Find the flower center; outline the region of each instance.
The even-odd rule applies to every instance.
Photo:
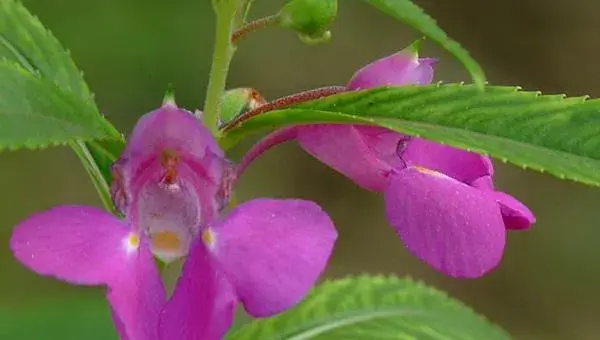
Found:
[[[164,262],[170,262],[187,254],[192,239],[200,225],[200,213],[195,196],[183,184],[178,191],[173,191],[160,185],[151,185],[142,190],[143,198],[140,202],[139,221],[151,239],[152,252]]]
[[[170,153],[165,153],[161,161],[162,165],[154,178],[146,182],[141,189],[137,203],[136,224],[147,234],[151,241],[150,243],[153,254],[164,262],[169,263],[187,254],[193,237],[198,233],[202,215],[199,200],[193,187],[182,175],[181,168],[177,167],[176,155]]]
[[[162,231],[151,234],[152,246],[155,250],[160,251],[178,251],[181,247],[182,243],[177,233],[170,231]]]

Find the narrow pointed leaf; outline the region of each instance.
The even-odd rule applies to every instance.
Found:
[[[489,155],[522,167],[550,173],[558,177],[592,185],[600,186],[600,99],[588,100],[584,97],[566,98],[561,95],[542,95],[538,92],[520,91],[517,87],[488,86],[483,93],[474,85],[447,84],[443,85],[392,87],[345,93],[301,104],[288,109],[267,112],[241,122],[236,122],[225,128],[226,133],[220,143],[226,147],[251,132],[295,124],[325,123],[370,124],[384,127],[411,135],[419,136],[456,147]]]
[[[460,44],[453,40],[438,26],[436,22],[421,9],[410,0],[362,0],[365,2],[400,21],[404,22],[439,45],[457,58],[469,72],[472,78],[474,83],[483,88],[486,80],[484,72],[480,66]]]
[[[228,336],[229,340],[261,339],[265,340],[338,339],[483,339],[493,340],[510,338],[505,333],[476,314],[460,302],[450,298],[446,294],[411,280],[391,277],[374,277],[363,276],[324,283],[313,290],[306,299],[293,309],[271,318],[253,321]]]

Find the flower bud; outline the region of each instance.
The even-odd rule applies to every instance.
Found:
[[[310,44],[325,42],[330,40],[331,34],[328,29],[337,14],[337,0],[293,0],[284,5],[279,14],[280,25],[298,32],[300,39],[304,42]]]
[[[347,86],[348,89],[353,90],[363,89],[381,86],[422,85],[430,84],[433,78],[435,59],[431,58],[419,58],[418,53],[420,40],[417,40],[404,49],[392,55],[376,60],[357,71],[352,77]]]
[[[266,104],[265,100],[258,91],[252,88],[238,88],[226,91],[223,95],[221,117],[221,123],[225,124],[229,122],[240,114],[247,111],[253,110],[262,105]]]

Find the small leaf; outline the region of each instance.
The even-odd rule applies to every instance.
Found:
[[[489,155],[523,167],[550,173],[562,179],[568,179],[600,187],[600,99],[588,100],[584,97],[566,98],[561,95],[542,95],[538,92],[524,92],[515,87],[488,86],[483,93],[474,85],[449,84],[442,85],[390,87],[344,93],[297,105],[287,109],[266,112],[242,122],[234,122],[226,128],[220,144],[226,147],[249,133],[294,124],[327,123],[368,124],[382,126],[396,131],[429,139],[456,147]]]
[[[459,43],[449,38],[445,32],[438,26],[436,22],[421,9],[410,0],[362,0],[375,7],[381,11],[409,25],[439,45],[457,58],[465,67],[471,75],[474,83],[480,87],[483,87],[486,81],[484,72],[481,67]]]
[[[508,335],[476,314],[460,302],[450,298],[444,293],[411,280],[379,276],[375,277],[362,276],[327,282],[315,288],[304,301],[294,308],[274,317],[254,321],[242,327],[228,336],[229,340],[259,339],[263,340],[306,339],[465,339],[509,339]]]
[[[86,140],[101,139],[111,136],[114,132],[111,125],[91,106],[72,95],[63,91],[54,84],[37,77],[13,62],[0,62],[0,149],[6,148],[15,149],[20,147],[39,148],[51,145],[65,144],[76,139]]]

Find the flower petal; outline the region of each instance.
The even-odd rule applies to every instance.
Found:
[[[300,301],[313,285],[325,267],[332,251],[337,234],[330,218],[315,203],[301,200],[287,200],[257,199],[245,203],[237,207],[223,220],[205,231],[213,234],[209,238],[205,238],[211,251],[235,289],[237,295],[252,316],[267,316],[283,311]]]
[[[358,185],[366,189],[376,191],[383,191],[387,185],[387,176],[392,169],[391,165],[379,158],[379,156],[372,148],[361,131],[356,126],[348,125],[308,125],[297,128],[297,138],[302,148],[319,160],[352,180]]]
[[[459,181],[469,184],[480,177],[493,175],[493,166],[489,157],[466,151],[419,138],[415,138],[408,143],[405,149],[402,153],[402,158],[406,161],[407,165],[419,166],[440,172]]]
[[[127,329],[125,325],[118,315],[116,311],[111,307],[110,308],[111,318],[112,318],[115,329],[118,336],[120,340],[129,340],[128,334],[127,333]]]
[[[111,168],[114,181],[110,190],[115,204],[123,213],[127,214],[128,205],[140,185],[139,178],[151,169],[158,168],[167,182],[177,177],[181,166],[185,165],[193,170],[196,175],[212,182],[214,187],[221,186],[222,176],[229,164],[223,157],[223,152],[210,133],[192,113],[168,104],[143,116],[136,125],[120,158]]]
[[[166,340],[176,339],[217,340],[223,337],[231,325],[236,301],[230,284],[218,270],[201,240],[197,238],[194,242],[172,296],[161,315],[160,322],[160,328],[161,338]]]
[[[473,187],[477,188],[484,191],[494,191],[494,185],[493,180],[491,175],[487,175],[476,179],[470,183],[466,183]]]
[[[421,59],[413,52],[404,50],[390,56],[379,59],[365,66],[356,72],[348,83],[347,88],[352,89],[363,89],[381,86],[398,85],[426,85],[432,82],[434,70],[432,65],[436,60],[428,58]]]
[[[508,194],[500,192],[494,191],[493,182],[491,176],[484,176],[477,179],[470,184],[472,186],[488,193],[495,200],[500,204],[502,214],[506,229],[520,230],[528,229],[536,220],[532,212],[522,203]]]
[[[513,197],[503,192],[489,192],[490,195],[497,201],[500,206],[505,226],[508,229],[519,230],[528,229],[536,220],[532,212],[522,203]]]
[[[126,247],[124,241],[130,232],[129,228],[117,218],[99,209],[81,206],[61,206],[31,216],[15,227],[10,242],[10,246],[15,257],[28,268],[42,275],[52,276],[72,283],[93,285],[100,284],[105,284],[111,281],[119,270],[125,267]]]
[[[138,250],[129,254],[125,262],[126,266],[121,268],[116,279],[111,281],[108,288],[107,295],[117,330],[120,335],[126,334],[128,340],[158,339],[158,327],[160,313],[166,302],[166,293],[153,257],[148,247],[147,240],[143,240]]]
[[[501,259],[505,242],[505,231],[499,208],[496,202],[483,192],[438,173],[422,172],[414,168],[408,168],[392,177],[390,186],[385,193],[385,201],[386,217],[410,252],[440,272],[456,277],[473,278],[481,276],[496,266]]]
[[[104,284],[108,286],[107,297],[110,303],[118,333],[127,335],[130,340],[155,338],[159,312],[165,300],[165,293],[151,255],[137,235],[133,234],[130,228],[113,216],[99,209],[80,206],[62,206],[32,216],[15,227],[10,243],[11,248],[16,258],[26,266],[39,274],[52,276],[72,283],[92,285]]]
[[[193,113],[179,108],[173,105],[164,105],[158,109],[146,114],[140,118],[130,136],[126,147],[122,155],[127,158],[158,154],[165,148],[176,150],[191,158],[199,159],[204,156],[205,151],[209,151],[218,156],[223,156],[223,152],[210,133],[194,115]]]
[[[403,151],[412,139],[410,136],[402,134],[392,130],[376,126],[365,126],[355,125],[355,127],[360,134],[365,143],[378,159],[388,164],[395,169],[400,169],[405,167],[407,163],[400,157]]]

